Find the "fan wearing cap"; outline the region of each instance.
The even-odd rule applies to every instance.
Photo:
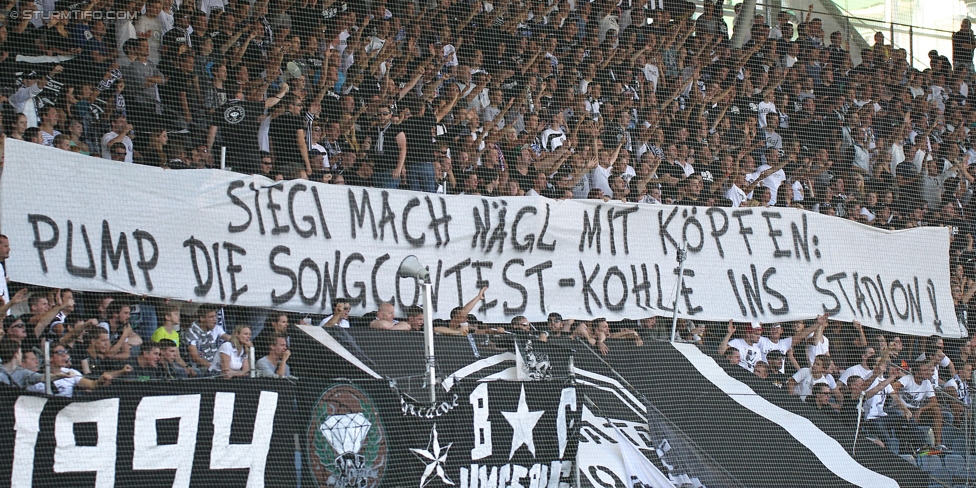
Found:
[[[757,322],[752,322],[751,327],[745,330],[743,338],[731,339],[736,332],[737,328],[731,319],[728,324],[727,333],[718,347],[717,351],[719,355],[724,355],[730,346],[736,349],[740,352],[740,366],[752,372],[756,363],[764,356],[758,344],[759,339],[762,333],[761,325]]]
[[[478,294],[463,306],[454,308],[450,313],[451,318],[448,326],[439,326],[434,328],[435,333],[445,335],[466,335],[474,332],[474,326],[478,325],[476,320],[470,313],[479,301],[484,300],[488,286],[481,288]],[[474,318],[474,325],[472,323]]]

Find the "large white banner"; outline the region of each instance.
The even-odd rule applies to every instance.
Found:
[[[328,313],[333,297],[349,297],[355,314],[377,309],[380,302],[395,301],[399,309],[422,301],[416,281],[395,275],[402,258],[414,254],[430,269],[436,317],[447,318],[450,310],[470,300],[483,285],[490,288],[475,313],[487,322],[506,322],[516,314],[542,321],[550,311],[570,318],[671,316],[679,271],[675,253],[687,239],[688,255],[677,307],[679,316],[698,319],[768,322],[810,318],[825,312],[836,318],[906,334],[962,336],[949,291],[948,264],[949,231],[943,227],[886,232],[837,218],[784,208],[704,208],[553,200],[532,197],[492,198],[441,195],[318,184],[300,180],[282,182],[216,170],[170,171],[92,158],[8,139],[0,190],[0,223],[12,246],[7,270],[14,280],[55,287],[126,292],[202,302],[264,307],[311,313]]]

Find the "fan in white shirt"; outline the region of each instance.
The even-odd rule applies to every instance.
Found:
[[[798,371],[789,379],[787,384],[788,390],[791,394],[799,396],[801,401],[806,401],[806,399],[813,391],[813,386],[822,383],[827,384],[839,405],[843,403],[843,394],[838,388],[833,376],[825,372],[829,362],[829,356],[821,355],[816,357],[810,368],[804,368]]]
[[[734,348],[740,352],[740,360],[739,365],[745,368],[751,372],[754,371],[755,364],[762,359],[764,355],[758,343],[762,333],[762,328],[758,322],[752,323],[750,328],[746,329],[743,338],[730,339],[738,329],[730,319],[728,326],[728,333],[718,347],[717,353],[723,356],[730,347]]]
[[[964,363],[960,369],[958,374],[944,383],[943,388],[948,395],[958,398],[959,402],[949,402],[949,408],[952,412],[956,423],[961,423],[972,402],[972,397],[970,391],[970,383],[972,379],[973,365],[969,363]]]
[[[930,379],[934,373],[934,364],[927,363],[917,363],[912,374],[905,375],[892,384],[899,399],[909,409],[911,418],[915,418],[918,422],[932,426],[935,444],[941,447],[942,441],[942,426],[943,420],[942,411]]]
[[[846,369],[840,377],[841,383],[847,385],[847,380],[852,376],[857,376],[862,378],[867,384],[871,384],[873,381],[873,369],[869,367],[876,354],[874,347],[869,346],[864,348],[861,358],[861,362]]]

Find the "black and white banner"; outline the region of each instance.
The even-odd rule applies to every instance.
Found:
[[[780,321],[813,317],[826,311],[836,318],[908,334],[961,336],[948,287],[948,229],[924,228],[890,233],[836,218],[785,208],[706,208],[552,200],[537,197],[491,198],[439,195],[320,184],[301,180],[280,182],[216,170],[170,171],[108,161],[10,140],[0,187],[0,223],[12,246],[7,273],[15,280],[43,285],[102,291],[120,291],[203,302],[269,307],[314,313],[327,312],[334,296],[349,297],[355,314],[377,309],[380,302],[395,301],[399,309],[421,302],[420,288],[413,279],[397,279],[396,270],[404,257],[415,254],[431,271],[436,316],[444,318],[484,286],[491,288],[476,312],[483,320],[500,323],[519,313],[540,321],[552,310],[576,318],[604,316],[613,319],[671,314],[677,271],[676,252],[686,240],[689,252],[678,307],[680,316],[712,320]],[[55,188],[71,188],[62,198]]]
[[[293,413],[294,391],[287,383],[273,380],[215,381],[148,383],[129,383],[71,401],[64,398],[24,395],[6,387],[0,390],[0,450],[0,473],[7,473],[0,481],[0,486],[24,487],[41,486],[165,486],[180,487],[203,486],[294,486],[296,480]]]
[[[434,407],[403,394],[398,399],[388,382],[367,380],[355,383],[345,382],[325,385],[316,402],[310,404],[308,428],[304,437],[306,474],[302,483],[325,488],[400,486],[452,486],[464,488],[515,486],[530,488],[561,488],[574,484],[580,415],[574,387],[559,387],[552,383],[464,382],[447,395],[442,395]]]

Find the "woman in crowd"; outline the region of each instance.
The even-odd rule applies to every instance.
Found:
[[[228,379],[239,376],[246,376],[250,371],[249,357],[248,356],[249,350],[252,346],[251,339],[251,331],[249,327],[242,325],[238,325],[234,330],[230,341],[224,342],[219,348],[218,353],[210,369],[211,372],[220,373],[223,377]]]

